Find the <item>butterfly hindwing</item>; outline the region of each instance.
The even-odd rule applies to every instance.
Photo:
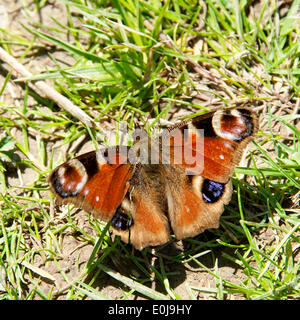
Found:
[[[131,243],[136,248],[140,250],[147,246],[154,246],[168,242],[170,239],[170,231],[168,221],[165,213],[163,194],[160,190],[160,186],[156,184],[149,177],[152,175],[157,175],[157,167],[153,166],[147,167],[151,172],[144,167],[138,166],[134,174],[130,180],[130,187],[125,197],[117,211],[113,219],[113,233],[120,236],[123,241]],[[120,218],[125,216],[124,223],[117,224],[116,221],[120,221]],[[125,222],[127,225],[123,226]],[[126,222],[126,216],[128,217]]]
[[[224,204],[228,204],[231,198],[232,190],[231,180],[226,183],[217,183],[210,180],[206,179],[199,175],[186,175],[185,170],[181,168],[177,168],[172,166],[165,166],[161,169],[165,171],[164,178],[165,176],[165,191],[168,207],[168,213],[171,226],[174,233],[177,239],[182,239],[188,237],[192,237],[200,233],[209,228],[217,228],[219,225],[219,218],[224,209]]]

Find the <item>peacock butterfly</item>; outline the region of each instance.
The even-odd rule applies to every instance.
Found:
[[[122,146],[110,147],[84,154],[64,163],[53,170],[49,177],[49,181],[52,192],[61,203],[72,203],[76,206],[94,214],[96,218],[110,222],[114,234],[119,235],[124,242],[132,244],[135,248],[140,250],[147,246],[154,246],[166,243],[171,239],[171,232],[178,239],[195,236],[209,228],[217,228],[225,205],[230,201],[232,193],[231,177],[235,166],[239,163],[243,151],[252,138],[258,127],[258,122],[253,111],[245,107],[240,107],[215,111],[187,120],[168,128],[168,135],[160,135],[154,144],[149,138],[138,139],[132,147]]]

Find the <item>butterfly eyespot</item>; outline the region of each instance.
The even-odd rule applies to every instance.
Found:
[[[133,224],[133,220],[126,214],[122,213],[120,209],[118,208],[111,221],[111,226],[119,230],[126,230],[130,228]]]
[[[209,203],[213,203],[219,200],[222,195],[223,195],[225,187],[224,189],[224,185],[225,186],[223,183],[219,183],[211,180],[205,179],[202,186],[202,195],[205,202]]]
[[[60,197],[64,198],[77,196],[80,192],[87,180],[87,176],[85,172],[84,168],[81,163],[77,160],[70,160],[69,162],[55,170],[52,174],[51,177],[52,184],[55,191]]]

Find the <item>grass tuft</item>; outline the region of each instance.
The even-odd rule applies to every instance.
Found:
[[[0,43],[2,48],[30,70],[32,74],[18,75],[4,64],[0,81],[0,299],[71,299],[139,299],[162,300],[199,299],[300,300],[299,253],[300,202],[299,89],[299,0],[286,2],[266,1],[233,1],[217,0],[201,1],[189,0],[159,1],[143,0],[117,1],[63,0],[53,4],[43,1],[28,3],[17,1],[19,7],[9,12],[9,24],[0,28]],[[204,113],[210,109],[244,104],[255,108],[260,118],[260,130],[233,177],[234,190],[233,197],[221,219],[220,228],[183,241],[137,252],[117,239],[112,239],[108,231],[109,226],[70,205],[55,207],[45,178],[54,167],[77,154],[93,150],[105,142],[111,143],[108,133],[126,125],[130,130],[145,126],[150,134],[158,125]],[[67,98],[94,121],[95,126],[88,126],[77,116],[61,108],[38,90],[38,81],[45,81]]]

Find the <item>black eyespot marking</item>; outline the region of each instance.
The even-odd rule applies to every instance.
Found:
[[[211,180],[205,179],[203,183],[202,190],[202,194],[204,201],[209,203],[213,203],[219,200],[219,198],[223,195],[225,187],[226,186],[222,183],[219,183]]]
[[[123,210],[119,207],[113,217],[111,221],[111,226],[119,230],[126,230],[130,228],[133,224],[133,220],[126,214],[122,212]]]

